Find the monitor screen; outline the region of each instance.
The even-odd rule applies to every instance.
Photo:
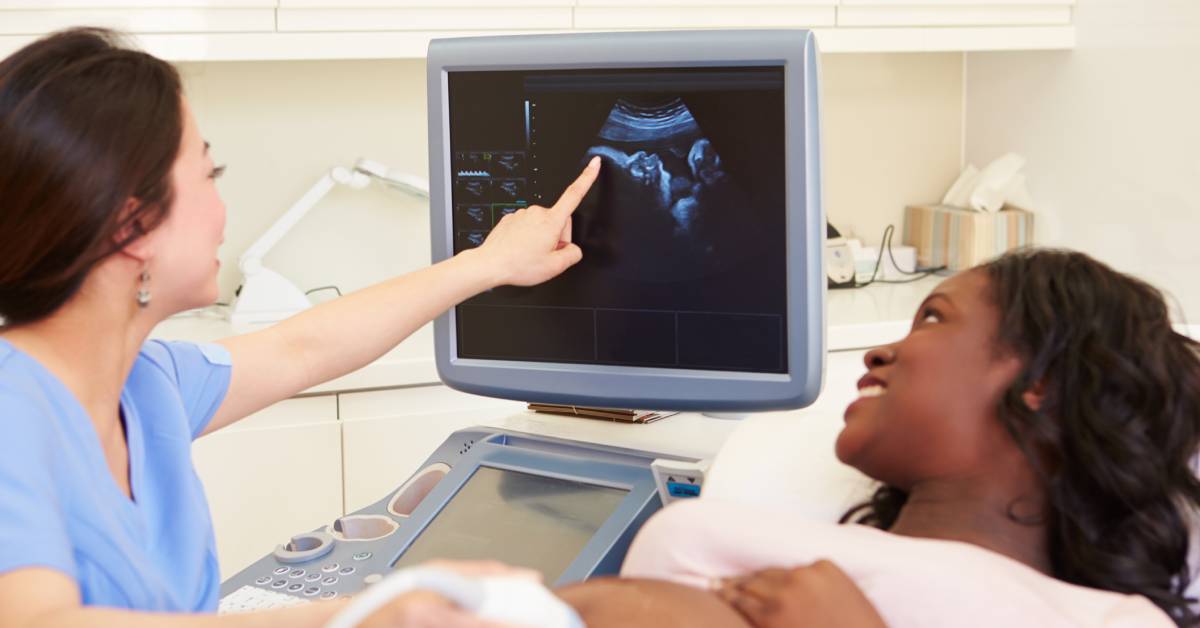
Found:
[[[532,288],[500,287],[459,305],[456,312],[457,357],[462,358],[771,373],[787,373],[787,235],[784,69],[781,65],[623,68],[572,70],[457,71],[447,75],[452,183],[454,252],[480,245],[503,215],[532,204],[550,206],[592,156],[602,158],[600,178],[573,217],[572,239],[583,249],[583,261],[550,282]]]
[[[573,215],[570,238],[581,247],[583,259],[558,277],[535,287],[500,286],[462,302],[434,321],[435,357],[440,378],[450,386],[467,392],[532,402],[633,409],[724,411],[778,410],[808,406],[820,391],[825,350],[824,214],[821,199],[819,95],[816,36],[804,30],[583,33],[441,39],[431,42],[428,57],[431,243],[434,262],[481,245],[504,215],[532,205],[551,206],[594,156],[603,162],[598,178]]]
[[[417,565],[432,559],[494,559],[512,565],[534,569],[542,573],[546,583],[554,583],[628,494],[627,490],[522,472],[480,466],[394,564],[395,568]]]

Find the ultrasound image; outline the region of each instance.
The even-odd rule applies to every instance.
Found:
[[[524,207],[524,205],[501,204],[497,204],[493,206],[497,212],[495,217],[497,222],[504,216],[515,213]]]
[[[502,173],[507,176],[512,176],[522,174],[524,167],[524,155],[521,153],[502,153],[495,156],[494,161],[498,173]]]
[[[533,203],[550,206],[593,156],[604,162],[597,181],[573,214],[571,238],[583,251],[583,260],[555,279],[534,287],[501,286],[477,295],[456,308],[457,356],[471,359],[567,362],[676,368],[787,373],[786,194],[783,76],[782,68],[661,68],[590,71],[466,71],[449,73],[454,251],[478,247],[499,219]]]
[[[493,191],[496,196],[511,200],[520,200],[524,195],[524,180],[517,179],[513,180],[498,180],[493,183]]]
[[[487,205],[457,205],[454,217],[456,227],[460,229],[466,228],[473,229],[490,229],[492,226],[491,208]]]
[[[477,247],[482,245],[486,239],[488,231],[458,231],[456,234],[455,250],[460,251]]]
[[[485,200],[490,189],[490,181],[483,179],[460,179],[456,181],[456,191],[463,197],[475,200]]]
[[[731,261],[731,256],[722,254],[740,245],[738,230],[721,232],[732,221],[745,198],[724,168],[719,153],[706,136],[682,98],[674,97],[652,102],[618,99],[595,137],[595,142],[587,151],[585,160],[598,154],[605,162],[598,188],[608,199],[607,210],[584,211],[580,217],[580,234],[585,250],[599,255],[601,265],[619,274],[660,281],[671,281],[702,276]]]

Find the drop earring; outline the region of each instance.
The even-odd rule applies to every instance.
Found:
[[[150,275],[148,269],[143,269],[140,275],[138,288],[136,298],[138,306],[141,308],[147,307],[151,300],[151,295],[149,287]]]

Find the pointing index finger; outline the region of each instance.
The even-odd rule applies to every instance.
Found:
[[[561,212],[568,216],[573,213],[583,199],[598,176],[601,161],[599,156],[594,156],[580,175],[563,193],[553,207],[556,212]]]

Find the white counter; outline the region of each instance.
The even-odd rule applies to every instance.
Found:
[[[907,333],[917,307],[927,294],[942,280],[938,276],[906,284],[875,284],[864,288],[830,290],[828,294],[827,320],[828,324],[827,344],[829,352],[873,347],[900,339]],[[434,360],[431,326],[426,326],[399,346],[376,361],[352,373],[309,389],[308,394],[333,393],[439,383]],[[166,320],[155,329],[152,335],[159,338],[205,342],[252,331],[256,328],[234,328],[225,317],[225,308],[216,307],[185,314]]]

